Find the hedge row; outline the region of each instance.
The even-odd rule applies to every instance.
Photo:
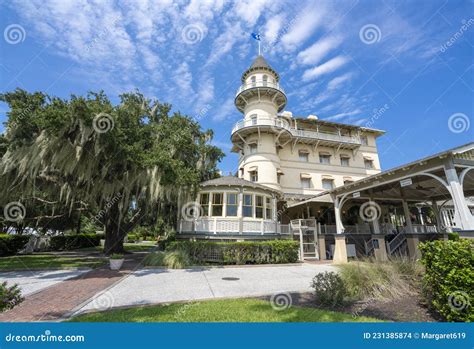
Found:
[[[51,237],[50,244],[50,249],[54,251],[61,250],[70,250],[89,247],[100,246],[100,237],[96,234],[77,234],[75,235],[60,235]]]
[[[419,246],[422,256],[421,260],[426,270],[423,280],[423,290],[431,306],[442,316],[448,321],[474,321],[474,241],[469,239],[461,239],[457,241],[445,241],[439,240],[422,243]]]
[[[17,253],[28,243],[30,237],[25,235],[16,235],[4,234],[0,234],[0,256],[6,256],[13,255]]]
[[[290,240],[272,240],[274,241],[254,242],[218,242],[196,241],[173,241],[167,247],[168,251],[178,250],[185,251],[192,258],[194,262],[199,263],[211,261],[237,265],[246,264],[264,264],[293,263],[298,261],[298,254],[299,246],[298,242]]]

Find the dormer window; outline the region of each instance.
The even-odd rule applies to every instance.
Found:
[[[303,162],[308,162],[309,160],[309,152],[305,150],[300,150],[299,153],[299,160]]]
[[[364,164],[366,169],[372,169],[374,168],[374,164],[372,159],[367,157],[365,158],[364,159]]]
[[[331,158],[330,154],[326,153],[320,153],[319,155],[319,159],[321,164],[330,164],[330,158]]]
[[[257,143],[252,143],[250,144],[249,145],[249,152],[250,154],[254,154],[257,153]]]
[[[254,182],[258,182],[258,168],[256,167],[252,167],[249,169],[250,181]]]
[[[341,155],[340,159],[341,161],[341,166],[345,167],[349,167],[349,156],[345,155]]]

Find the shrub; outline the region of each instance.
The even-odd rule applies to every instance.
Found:
[[[111,254],[109,258],[113,260],[117,260],[124,259],[124,255],[122,254]]]
[[[22,235],[0,234],[0,256],[6,256],[13,255],[17,253],[29,242],[30,236]]]
[[[275,241],[253,242],[220,242],[198,241],[175,241],[170,243],[167,248],[168,251],[179,250],[186,251],[193,261],[199,263],[213,261],[228,264],[235,264],[239,265],[244,264],[287,263],[295,263],[298,259],[298,254],[299,246],[298,242],[290,240],[273,240]]]
[[[165,266],[169,268],[175,269],[179,269],[184,268],[192,264],[191,260],[189,256],[185,251],[181,250],[174,250],[176,251],[158,252],[150,253],[144,258],[143,263],[146,266]]]
[[[191,265],[191,261],[188,254],[184,251],[180,250],[175,250],[177,251],[166,252],[163,259],[164,265],[172,269],[181,269]]]
[[[414,295],[417,291],[417,279],[421,269],[415,265],[417,261],[393,261],[384,263],[372,260],[364,262],[353,262],[339,266],[340,275],[346,287],[348,295],[352,298],[357,300],[378,299],[396,299],[408,295]]]
[[[331,306],[341,305],[342,304],[347,293],[346,288],[342,279],[337,273],[333,272],[326,272],[322,273],[319,273],[313,278],[311,286],[315,291],[315,298],[317,303],[322,305]]]
[[[76,234],[74,235],[60,235],[51,237],[50,247],[53,251],[62,250],[70,250],[98,246],[100,245],[100,238],[95,234]]]
[[[460,238],[459,233],[455,232],[449,232],[448,235],[448,240],[458,241]]]
[[[154,252],[146,255],[146,256],[143,260],[143,264],[146,266],[164,266],[164,261],[163,261],[165,253],[163,252]]]
[[[135,234],[130,233],[128,234],[127,235],[127,240],[130,244],[131,243],[135,242],[139,240],[138,236]]]
[[[15,284],[12,286],[8,286],[6,281],[0,284],[0,312],[2,312],[11,309],[15,306],[22,302],[24,299],[21,294],[21,290],[19,288],[17,284]]]
[[[458,241],[447,241],[439,240],[420,243],[419,247],[422,254],[421,260],[427,270],[423,279],[423,291],[430,305],[444,318],[448,321],[474,321],[474,241],[467,239],[461,239]]]

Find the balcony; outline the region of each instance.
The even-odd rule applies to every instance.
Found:
[[[236,97],[237,96],[244,91],[255,88],[269,88],[277,90],[284,94],[285,94],[285,90],[281,87],[279,83],[272,82],[263,80],[258,80],[250,83],[246,83],[240,86],[236,93]]]
[[[259,98],[266,96],[272,100],[276,105],[279,112],[283,110],[287,102],[287,98],[285,93],[282,87],[278,83],[265,80],[257,80],[249,83],[246,83],[240,86],[236,93],[235,98],[235,106],[239,111],[244,112],[245,107],[250,99],[258,97]]]
[[[240,121],[235,124],[232,130],[232,140],[238,141],[238,137],[233,136],[239,134],[243,136],[247,133],[251,133],[258,129],[261,130],[268,130],[275,133],[280,134],[280,138],[283,140],[285,136],[300,140],[307,143],[317,142],[321,145],[335,146],[341,146],[350,149],[359,147],[361,143],[360,139],[356,136],[346,136],[335,133],[331,133],[309,130],[302,130],[291,127],[289,122],[286,119],[267,116],[257,116],[256,118],[246,119]]]

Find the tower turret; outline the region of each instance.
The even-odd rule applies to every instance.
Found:
[[[275,116],[285,108],[287,102],[287,98],[284,91],[279,84],[279,76],[277,72],[271,68],[263,56],[259,55],[248,69],[243,73],[241,78],[242,84],[238,90],[235,99],[236,108],[247,117],[252,114],[269,115]]]
[[[272,69],[263,56],[259,55],[242,75],[242,84],[236,93],[235,102],[236,108],[244,114],[244,118],[235,126],[232,132],[233,151],[240,153],[239,166],[239,177],[266,185],[275,189],[280,189],[279,178],[281,174],[277,146],[279,137],[290,136],[288,121],[278,115],[286,106],[287,98],[279,83],[280,78],[278,73]]]

